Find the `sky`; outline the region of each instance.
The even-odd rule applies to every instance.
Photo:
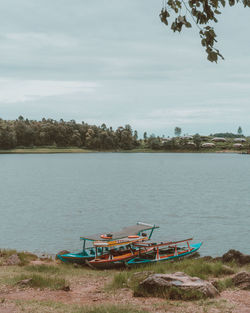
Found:
[[[206,61],[206,54],[201,46],[197,28],[194,26],[180,34],[174,33],[160,21],[159,16],[163,0],[9,0],[0,2],[0,119],[15,119],[20,115],[30,119],[38,119],[47,118],[82,121],[92,124],[117,127],[128,123],[142,135],[145,130],[149,134],[173,136],[175,126],[181,127],[184,134],[208,134],[218,132],[236,132],[240,125],[245,135],[250,135],[250,40],[247,32],[250,28],[250,8],[244,9],[241,5],[231,8],[226,8],[215,26],[218,37],[218,47],[226,59],[217,64]]]

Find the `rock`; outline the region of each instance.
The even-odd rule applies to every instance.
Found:
[[[153,271],[142,271],[140,272],[135,272],[131,277],[129,280],[130,281],[135,281],[139,282],[145,280],[146,278],[154,273]]]
[[[169,299],[173,299],[177,300],[179,299],[188,300],[192,300],[217,296],[219,293],[217,289],[209,282],[196,277],[191,277],[181,272],[177,272],[172,274],[153,274],[148,277],[139,284],[138,288],[135,293],[135,296],[152,296],[165,297]]]
[[[29,284],[32,280],[32,278],[28,278],[30,279],[25,279],[17,282],[16,284],[23,286],[25,286],[29,285]]]
[[[66,250],[63,250],[57,253],[55,258],[58,259],[58,255],[61,255],[70,253],[70,252]]]
[[[62,290],[67,292],[70,291],[70,287],[71,286],[67,285],[63,287],[62,286]]]
[[[5,264],[8,265],[18,265],[22,262],[21,261],[18,255],[16,254],[11,255],[6,261]]]
[[[250,290],[250,273],[245,271],[244,271],[237,273],[232,279],[233,283],[238,287],[241,289],[248,290]]]
[[[242,253],[239,251],[231,249],[232,250],[230,250],[222,256],[222,261],[225,262],[230,262],[234,261],[241,265],[249,264],[250,262],[250,255],[246,255]]]

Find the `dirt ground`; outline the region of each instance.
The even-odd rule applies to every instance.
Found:
[[[203,301],[169,301],[157,298],[144,298],[134,297],[131,290],[124,288],[115,292],[108,292],[104,290],[105,285],[109,282],[110,278],[108,277],[100,279],[97,277],[91,279],[83,277],[76,283],[70,285],[71,291],[55,291],[34,289],[30,288],[10,287],[5,286],[0,288],[0,313],[16,313],[25,312],[25,308],[20,311],[20,307],[17,305],[18,301],[27,301],[31,300],[44,301],[49,301],[66,304],[89,305],[87,306],[110,304],[124,305],[129,304],[141,309],[156,313],[161,313],[165,312],[172,313],[180,312],[191,313],[199,312],[204,313],[250,313],[250,291],[236,290],[229,290],[222,292],[220,296],[214,299]]]

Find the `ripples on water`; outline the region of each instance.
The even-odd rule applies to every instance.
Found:
[[[61,249],[78,250],[81,246],[79,236],[102,231],[117,230],[121,227],[140,221],[158,224],[162,227],[154,233],[154,239],[179,239],[192,236],[198,241],[202,240],[204,244],[201,250],[201,255],[220,255],[232,247],[250,254],[247,244],[250,234],[250,159],[249,155],[225,154],[178,154],[156,153],[151,154],[111,153],[87,154],[10,155],[0,155],[0,247],[37,252],[55,253]]]

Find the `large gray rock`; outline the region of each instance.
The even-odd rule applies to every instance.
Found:
[[[244,271],[236,274],[232,279],[233,283],[238,287],[241,289],[248,290],[250,290],[250,273],[245,271]]]
[[[222,256],[222,261],[225,262],[230,262],[234,261],[241,265],[250,264],[250,255],[246,255],[236,250],[232,249],[230,250]]]
[[[177,272],[172,274],[155,274],[151,275],[144,280],[139,284],[138,288],[135,292],[135,296],[154,296],[165,297],[171,299],[181,299],[188,300],[205,298],[217,296],[219,293],[217,289],[209,282],[196,277],[191,277],[182,272]]]

